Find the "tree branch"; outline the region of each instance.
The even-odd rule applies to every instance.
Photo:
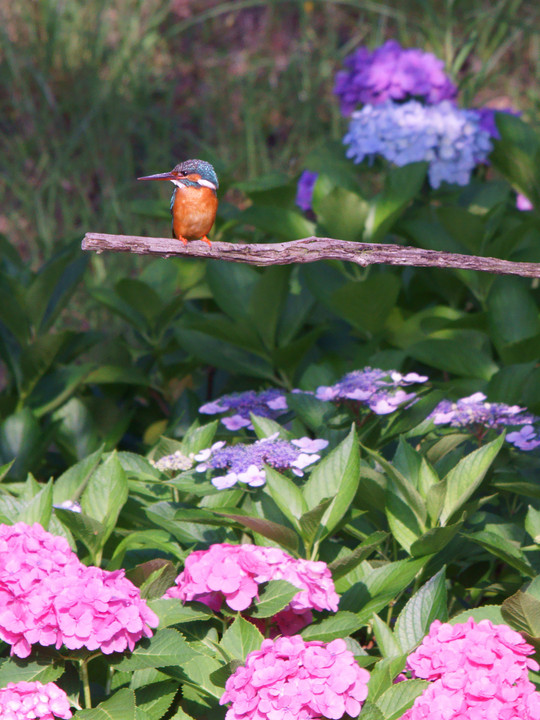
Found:
[[[82,242],[82,250],[122,252],[155,255],[165,257],[196,257],[246,263],[259,266],[312,262],[325,259],[335,259],[353,262],[363,266],[374,264],[466,269],[493,273],[518,275],[526,277],[540,277],[540,263],[515,262],[496,258],[452,253],[397,245],[353,242],[329,238],[310,237],[281,243],[239,244],[224,242],[212,242],[211,247],[200,241],[192,241],[186,246],[174,239],[94,233],[87,233]]]

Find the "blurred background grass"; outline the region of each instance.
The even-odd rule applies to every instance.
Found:
[[[235,0],[90,0],[86,2],[60,0],[0,0],[0,143],[0,229],[32,265],[42,261],[61,245],[89,231],[168,234],[167,222],[143,215],[139,199],[159,196],[166,208],[163,189],[135,183],[136,175],[162,171],[189,157],[203,157],[215,163],[220,177],[243,181],[275,169],[292,174],[302,169],[302,159],[313,146],[327,137],[341,138],[345,125],[332,92],[335,73],[345,56],[362,43],[373,47],[393,36],[407,46],[419,46],[443,57],[451,75],[459,82],[464,103],[471,105],[513,106],[534,122],[540,107],[540,9],[536,0],[413,0],[385,3],[350,0]],[[133,266],[133,259],[117,258],[107,271],[122,267]]]

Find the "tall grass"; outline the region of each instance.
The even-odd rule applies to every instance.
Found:
[[[135,185],[136,174],[162,171],[184,157],[202,155],[237,179],[244,179],[276,169],[291,173],[301,168],[302,159],[312,146],[328,136],[341,137],[343,126],[332,92],[333,77],[344,56],[361,44],[375,45],[393,36],[406,44],[428,47],[445,59],[450,70],[462,81],[467,101],[493,99],[538,109],[538,93],[526,71],[540,68],[538,3],[522,0],[416,0],[388,3],[351,0],[238,0],[234,3],[205,0],[91,0],[81,3],[58,0],[0,0],[0,96],[4,110],[0,118],[0,231],[26,250],[30,260],[49,254],[55,245],[89,230],[163,233],[163,223],[133,212],[133,201],[163,191]]]

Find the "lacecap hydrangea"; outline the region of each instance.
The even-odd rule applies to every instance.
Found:
[[[323,439],[311,439],[307,437],[289,440],[280,439],[278,431],[270,436],[252,443],[238,443],[231,446],[220,440],[211,446],[200,451],[194,458],[199,463],[196,467],[197,472],[227,471],[212,478],[211,483],[220,490],[232,487],[239,482],[251,487],[261,487],[266,481],[265,464],[280,470],[290,470],[298,477],[304,476],[304,469],[320,459],[318,452],[328,446],[328,441]]]
[[[470,180],[471,173],[477,165],[486,162],[492,147],[490,133],[481,127],[479,116],[475,111],[457,108],[452,102],[444,101],[436,105],[426,106],[414,100],[400,104],[388,102],[381,105],[368,105],[353,114],[348,133],[343,138],[348,147],[346,154],[356,162],[379,155],[398,167],[417,162],[427,162],[429,182],[433,188],[438,188],[443,181],[465,186]]]
[[[312,621],[311,610],[324,610],[337,611],[339,598],[336,592],[330,571],[324,562],[294,558],[281,549],[248,544],[236,545],[224,543],[211,545],[208,550],[195,551],[186,558],[184,569],[176,579],[176,585],[168,590],[164,597],[178,598],[184,602],[196,600],[219,612],[224,602],[232,610],[245,611],[258,596],[260,585],[271,580],[285,580],[299,588],[299,592],[294,596],[286,608],[273,617],[272,623],[283,634],[293,634]]]

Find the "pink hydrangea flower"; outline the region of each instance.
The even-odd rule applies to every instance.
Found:
[[[214,544],[207,550],[193,552],[186,560],[183,572],[177,577],[175,586],[167,591],[165,597],[176,597],[184,602],[194,600],[205,603],[214,610],[219,610],[224,600],[232,610],[242,611],[247,609],[258,595],[259,584],[273,580],[284,579],[300,589],[288,606],[273,618],[282,634],[293,634],[312,621],[311,609],[337,611],[339,598],[335,590],[330,571],[324,562],[295,559],[279,548],[265,547],[246,544],[242,545]]]
[[[133,649],[135,641],[152,635],[150,628],[158,625],[158,618],[148,607],[135,586],[125,578],[123,570],[111,572],[83,565],[72,551],[66,540],[48,533],[37,523],[32,526],[19,523],[12,526],[0,525],[0,638],[12,646],[11,653],[20,657],[28,657],[32,644],[65,646],[71,649],[83,647],[93,650],[99,648],[105,653]]]
[[[53,683],[43,684],[39,681],[29,682],[22,681],[17,683],[8,683],[5,688],[0,689],[0,717],[4,720],[54,720],[54,718],[62,718],[66,720],[72,717],[69,701],[65,692]]]
[[[420,697],[416,699],[412,708],[403,715],[402,720],[510,720],[540,720],[540,694],[535,691],[535,687],[528,679],[528,669],[539,670],[538,664],[528,656],[535,651],[533,647],[525,642],[520,634],[505,625],[494,625],[488,620],[483,620],[477,624],[472,618],[465,623],[451,625],[435,621],[418,649],[409,656],[407,664],[414,677],[433,681]]]
[[[248,654],[245,665],[237,669],[227,681],[219,704],[232,703],[226,715],[226,720],[307,720],[324,717],[337,720],[345,714],[357,717],[366,698],[369,673],[357,664],[351,651],[347,649],[345,641],[339,638],[327,644],[316,641],[304,641],[300,635],[263,640],[260,650]]]

